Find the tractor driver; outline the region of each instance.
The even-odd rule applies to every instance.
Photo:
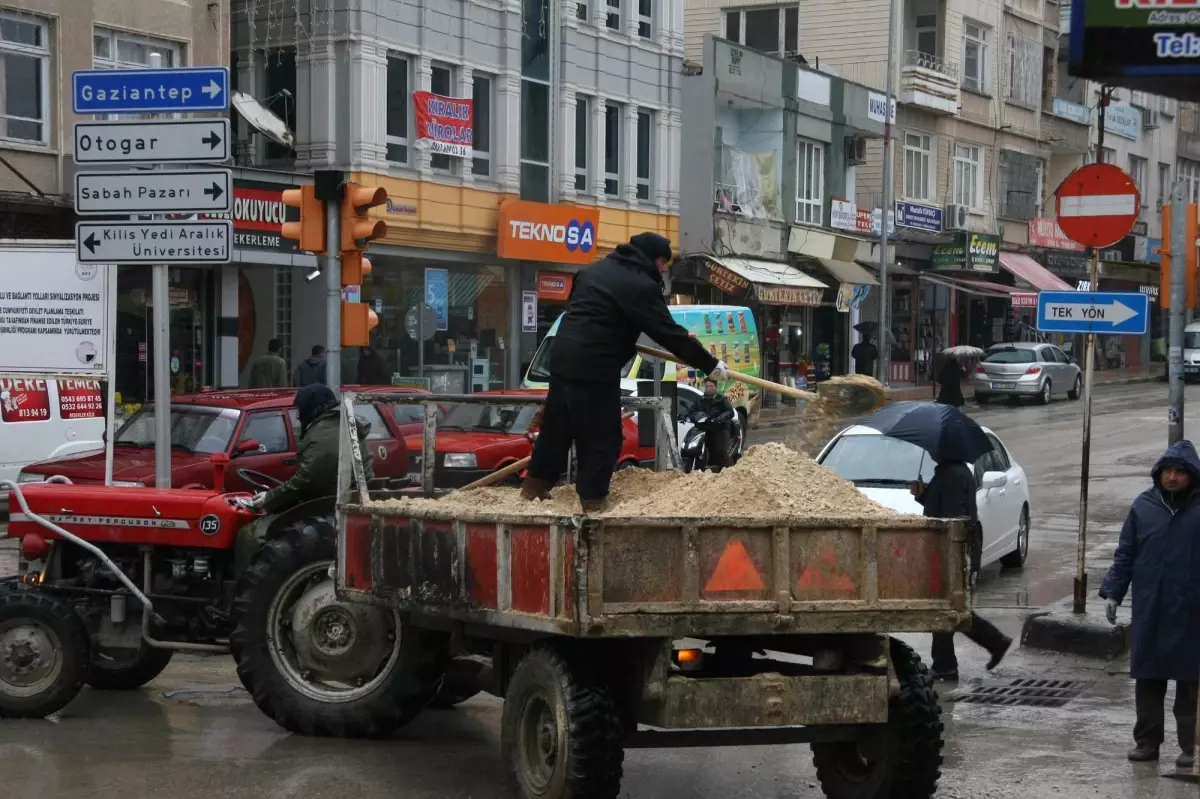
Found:
[[[300,426],[300,435],[297,447],[298,468],[290,479],[266,492],[238,500],[245,507],[267,514],[240,530],[235,550],[235,573],[241,576],[252,561],[264,541],[275,516],[308,500],[335,496],[337,488],[340,418],[337,398],[329,387],[320,383],[304,386],[298,390],[293,405],[297,409]],[[362,446],[363,465],[368,481],[372,478],[372,457],[367,448]],[[357,431],[360,442],[365,440],[370,428],[370,423],[356,417]]]

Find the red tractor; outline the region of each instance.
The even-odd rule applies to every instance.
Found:
[[[10,490],[8,535],[21,541],[21,573],[0,579],[0,717],[43,717],[62,709],[87,683],[96,689],[132,689],[148,683],[166,667],[175,651],[233,652],[243,686],[293,731],[362,737],[385,727],[391,715],[410,712],[394,701],[394,668],[403,647],[395,613],[361,604],[344,604],[336,597],[330,568],[336,558],[333,497],[315,498],[267,521],[266,541],[242,574],[236,573],[234,552],[239,530],[264,518],[237,503],[242,494],[223,492],[228,456],[213,455],[214,488],[163,489],[71,484],[63,477],[36,484],[0,483]]]

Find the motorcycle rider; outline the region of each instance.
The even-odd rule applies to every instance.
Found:
[[[698,401],[697,412],[706,416],[710,425],[706,431],[706,442],[708,453],[708,466],[713,473],[718,473],[728,465],[730,445],[730,427],[735,417],[735,411],[727,398],[719,392],[717,380],[709,375],[704,381],[704,396]]]
[[[258,552],[276,515],[311,499],[333,496],[337,492],[340,416],[337,398],[328,386],[316,382],[298,390],[292,406],[297,409],[300,425],[300,435],[297,446],[298,469],[286,482],[252,498],[239,498],[240,505],[266,514],[240,530],[235,547],[235,574],[242,575]],[[373,477],[372,458],[368,448],[361,448],[364,469],[368,480]],[[365,441],[371,424],[356,416],[357,434],[360,442]]]

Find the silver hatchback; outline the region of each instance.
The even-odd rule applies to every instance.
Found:
[[[993,397],[1006,396],[1014,400],[1024,396],[1034,398],[1041,404],[1048,404],[1053,394],[1065,392],[1070,399],[1079,399],[1082,388],[1082,373],[1080,367],[1060,349],[1052,344],[1033,342],[999,343],[990,347],[976,368],[973,377],[974,394],[979,404],[986,404]]]

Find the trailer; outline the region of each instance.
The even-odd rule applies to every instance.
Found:
[[[412,707],[439,679],[451,654],[482,658],[484,689],[503,699],[502,750],[519,796],[557,799],[618,796],[625,748],[807,743],[811,746],[820,782],[830,799],[924,799],[933,795],[939,775],[943,727],[929,672],[914,651],[890,635],[898,632],[951,632],[969,620],[967,530],[962,522],[903,517],[881,521],[803,518],[619,517],[441,510],[436,505],[381,501],[368,495],[357,438],[350,434],[354,396],[346,396],[338,514],[337,595],[345,605],[374,606],[393,616],[400,637],[394,705]],[[656,410],[660,446],[675,447],[663,402],[654,398],[625,398],[627,408]],[[392,398],[387,401],[433,404],[470,398]]]

